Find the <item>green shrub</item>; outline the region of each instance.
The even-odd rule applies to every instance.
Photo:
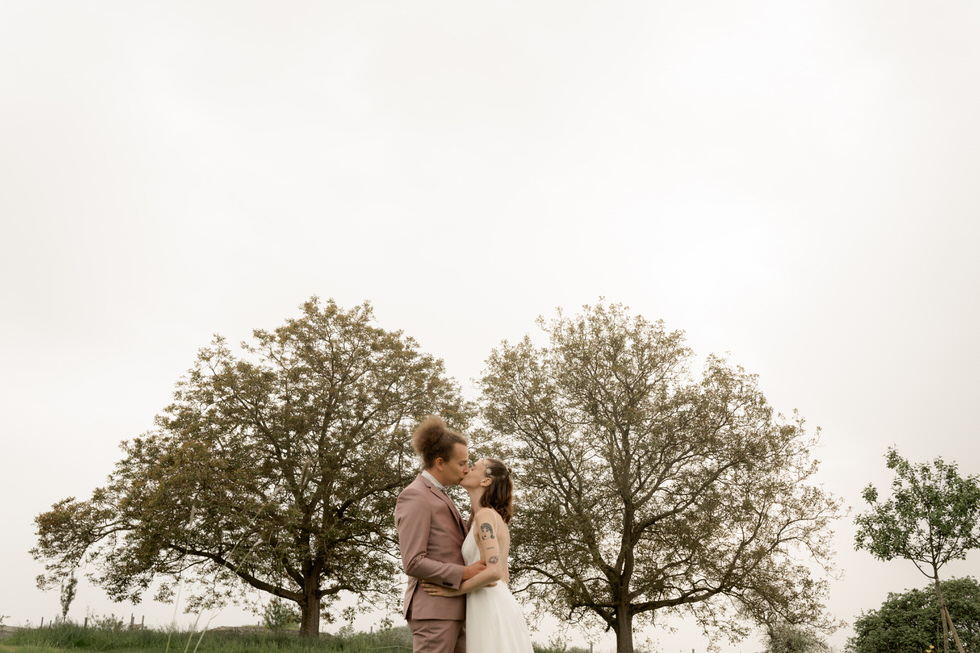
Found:
[[[266,606],[263,615],[263,625],[268,629],[274,631],[279,631],[296,626],[301,622],[301,615],[292,602],[285,601],[278,597],[273,597]]]

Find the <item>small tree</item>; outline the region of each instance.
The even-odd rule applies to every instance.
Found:
[[[939,577],[939,570],[952,559],[964,559],[969,550],[980,546],[980,483],[975,475],[962,479],[955,464],[948,464],[938,457],[930,464],[911,464],[890,447],[886,454],[886,466],[897,474],[892,483],[892,498],[880,503],[877,489],[869,484],[861,495],[871,507],[869,512],[856,516],[856,548],[866,550],[880,560],[903,558],[911,561],[919,571],[933,582],[942,622],[944,651],[948,652],[950,632],[960,653],[964,650],[944,598]]]
[[[295,607],[288,602],[284,601],[278,597],[272,597],[263,611],[263,625],[268,629],[274,631],[281,631],[301,621],[301,615]]]
[[[194,592],[184,607],[195,610],[237,598],[247,586],[296,603],[302,615],[301,635],[317,637],[321,613],[342,591],[379,600],[395,591],[397,545],[391,516],[397,494],[418,471],[409,444],[412,428],[426,415],[438,409],[459,427],[465,426],[467,407],[454,380],[446,377],[442,361],[421,352],[413,339],[375,326],[369,303],[346,311],[331,301],[322,306],[315,297],[304,304],[302,316],[273,331],[255,330],[253,344],[243,343],[241,353],[233,352],[222,337],[201,351],[191,372],[178,383],[174,401],[157,420],[157,430],[122,445],[125,453],[105,487],[97,489],[87,502],[66,498],[36,518],[38,541],[32,555],[46,562],[46,573],[39,578],[41,588],[59,582],[87,562],[93,570],[90,577],[116,600],[137,600],[156,578],[164,582],[156,598],[169,601],[178,580],[191,581]]]
[[[812,629],[784,622],[779,622],[767,625],[765,639],[765,653],[828,653],[832,648]]]
[[[60,600],[62,612],[62,620],[66,622],[68,612],[71,604],[76,596],[77,578],[73,575],[62,584],[61,591]]]
[[[679,332],[667,332],[662,324],[630,316],[622,305],[585,307],[582,315],[539,322],[551,344],[536,347],[528,336],[513,346],[505,342],[490,355],[481,383],[483,417],[499,441],[513,447],[511,459],[521,494],[513,526],[512,571],[516,585],[561,617],[594,617],[616,633],[618,652],[632,653],[634,623],[661,613],[691,613],[706,630],[724,630],[735,639],[747,634],[741,619],[759,623],[765,613],[792,623],[821,623],[825,585],[800,558],[812,556],[825,565],[831,552],[829,524],[838,514],[839,501],[811,481],[817,466],[811,455],[816,440],[804,431],[801,420],[787,421],[770,407],[752,375],[710,356],[700,379],[688,371],[692,355]]]
[[[847,649],[852,653],[878,653],[882,651],[906,651],[918,653],[936,648],[943,636],[943,631],[935,588],[930,585],[924,588],[909,590],[903,593],[890,593],[880,608],[862,614],[853,624],[854,636],[847,641]],[[980,584],[971,577],[941,581],[942,595],[952,617],[965,650],[973,651],[980,650]]]

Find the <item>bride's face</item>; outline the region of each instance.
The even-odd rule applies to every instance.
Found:
[[[486,477],[486,467],[485,460],[479,459],[472,467],[469,473],[460,481],[460,485],[465,488],[474,488],[479,486]]]

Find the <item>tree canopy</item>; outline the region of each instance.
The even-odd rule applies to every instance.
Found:
[[[46,573],[37,579],[41,588],[55,585],[81,567],[116,600],[138,600],[156,579],[162,582],[156,598],[170,600],[178,578],[191,581],[196,589],[186,606],[189,610],[236,598],[246,585],[296,603],[302,614],[301,633],[316,636],[321,616],[342,591],[365,597],[389,595],[398,571],[392,516],[396,494],[418,470],[409,445],[411,430],[423,416],[437,410],[459,429],[466,425],[469,410],[455,382],[447,378],[441,361],[421,352],[413,338],[374,326],[370,303],[347,310],[314,297],[302,306],[302,316],[271,332],[257,329],[236,355],[221,336],[200,352],[191,371],[177,385],[174,402],[157,417],[155,430],[122,444],[124,456],[108,479],[87,501],[67,497],[36,518],[38,541],[32,555],[46,562]]]
[[[943,629],[941,625],[937,595],[933,586],[920,589],[914,589],[901,593],[890,593],[880,608],[862,614],[854,623],[854,636],[848,640],[847,649],[852,653],[918,653],[942,646]],[[965,650],[973,651],[980,650],[980,585],[971,577],[941,581],[942,593]]]
[[[869,511],[854,518],[858,529],[855,538],[855,548],[868,550],[873,556],[881,560],[900,558],[910,560],[922,574],[933,581],[940,613],[947,613],[939,576],[940,569],[951,560],[965,558],[968,551],[980,545],[980,479],[974,476],[964,478],[959,475],[956,465],[944,462],[942,458],[937,458],[930,464],[911,464],[892,447],[886,453],[886,467],[895,471],[891,498],[880,502],[877,489],[870,483],[861,494],[870,507]],[[954,618],[951,622],[949,613],[942,621],[944,628],[950,626],[954,642],[962,653]],[[949,637],[943,637],[944,651],[949,649]]]
[[[481,380],[481,415],[498,440],[509,445],[520,493],[513,533],[512,569],[517,586],[563,617],[593,617],[616,632],[619,652],[633,651],[633,621],[663,612],[692,613],[707,631],[723,631],[734,639],[747,634],[745,623],[760,624],[764,616],[792,624],[830,625],[821,606],[827,582],[813,574],[807,560],[829,565],[831,521],[838,516],[839,501],[811,481],[817,465],[811,455],[817,437],[804,431],[802,419],[786,420],[772,409],[759,389],[755,377],[717,357],[708,357],[700,378],[689,373],[695,356],[683,343],[683,334],[630,314],[621,304],[586,306],[580,315],[539,321],[549,344],[537,347],[529,336],[514,344],[505,342],[492,352]]]

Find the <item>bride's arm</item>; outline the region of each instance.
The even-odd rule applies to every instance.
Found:
[[[500,519],[492,509],[483,509],[476,514],[472,528],[476,530],[474,534],[481,554],[481,561],[487,564],[486,568],[470,579],[463,582],[459,588],[464,593],[495,583],[504,577],[504,563],[502,559],[497,530],[497,525]]]
[[[452,590],[435,585],[423,584],[423,589],[429,594],[441,596],[456,596],[467,593],[485,586],[494,584],[504,577],[504,563],[501,555],[496,525],[501,520],[492,509],[483,509],[476,514],[472,527],[475,531],[474,536],[477,542],[481,556],[481,561],[486,564],[486,568],[462,583],[458,590]]]

